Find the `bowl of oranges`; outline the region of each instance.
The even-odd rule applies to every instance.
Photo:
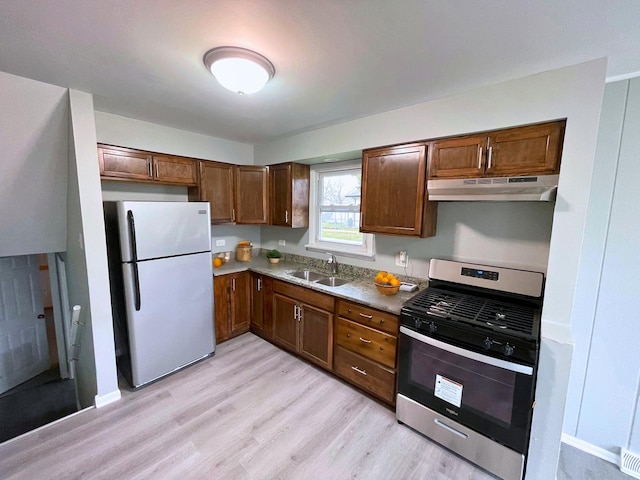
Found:
[[[378,291],[383,295],[394,295],[398,293],[401,284],[400,280],[396,278],[393,274],[381,271],[374,277],[374,283]]]

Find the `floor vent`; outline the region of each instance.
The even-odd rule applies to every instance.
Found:
[[[621,462],[620,469],[622,472],[632,476],[635,478],[640,479],[640,455],[631,452],[623,448],[621,450]]]

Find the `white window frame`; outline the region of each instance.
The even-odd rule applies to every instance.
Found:
[[[310,173],[309,231],[309,243],[304,247],[310,251],[332,253],[336,255],[369,260],[375,260],[375,235],[366,233],[363,233],[363,245],[352,245],[323,241],[318,238],[320,231],[320,187],[319,183],[321,174],[353,170],[357,169],[361,170],[361,160],[340,162],[326,165],[312,165]]]

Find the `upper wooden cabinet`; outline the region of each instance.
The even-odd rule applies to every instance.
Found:
[[[465,178],[485,176],[523,176],[559,173],[565,125],[566,121],[559,121],[519,127],[460,137],[436,140],[430,143],[429,178]]]
[[[98,145],[98,154],[101,177],[105,179],[120,180],[130,180],[140,182],[152,182],[175,185],[196,186],[198,181],[196,161],[189,158],[163,155],[120,147],[104,145]]]
[[[294,228],[307,227],[309,216],[309,195],[310,169],[309,165],[294,163],[286,163],[269,166],[269,175],[270,181],[270,225],[286,226]]]
[[[200,177],[200,183],[196,198],[201,201],[208,201],[210,204],[211,223],[230,223],[235,221],[234,191],[234,166],[230,164],[206,161],[199,161]]]
[[[361,222],[360,231],[370,233],[379,233],[423,237],[435,236],[437,210],[435,202],[428,202],[425,197],[426,175],[426,144],[408,145],[368,150],[363,151],[361,202]]]
[[[198,180],[197,164],[194,160],[181,157],[168,156],[164,155],[157,155],[153,154],[154,179],[161,182],[166,183],[190,185],[196,185]]]
[[[150,153],[129,149],[117,147],[98,145],[98,152],[100,172],[102,177],[111,177],[123,179],[148,180],[153,180],[152,165],[152,157]]]
[[[266,224],[268,220],[268,167],[262,166],[237,166],[225,163],[208,161],[199,161],[200,183],[199,188],[196,192],[192,192],[191,199],[210,202],[211,222],[215,224],[227,223],[250,224]]]
[[[236,223],[241,224],[268,224],[268,209],[269,185],[268,181],[269,169],[265,166],[243,166],[235,166],[235,205]]]

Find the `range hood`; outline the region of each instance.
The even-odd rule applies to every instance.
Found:
[[[440,179],[428,180],[427,185],[428,197],[429,201],[541,201],[550,202],[556,200],[556,195],[559,175],[539,175],[541,176],[499,177],[471,178],[467,179]]]

